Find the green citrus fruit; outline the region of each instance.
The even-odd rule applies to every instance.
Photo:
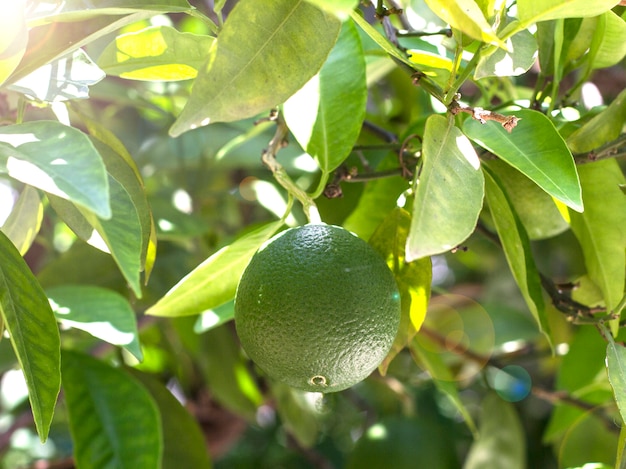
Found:
[[[240,281],[235,299],[235,321],[238,335],[245,352],[268,376],[302,390],[317,392],[333,392],[347,388],[366,378],[385,358],[394,340],[400,322],[400,303],[398,290],[393,275],[377,252],[363,240],[340,227],[321,224],[310,224],[284,231],[270,240],[253,256]]]

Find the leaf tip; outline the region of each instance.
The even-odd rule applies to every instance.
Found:
[[[200,127],[203,127],[211,123],[211,119],[208,116],[198,122],[197,119],[182,118],[180,117],[184,117],[184,111],[170,128],[169,131],[169,135],[173,138],[175,138],[190,130],[194,130]]]
[[[99,218],[103,220],[110,220],[112,217],[112,212],[111,207],[109,202],[107,200],[106,204],[102,205],[94,212],[98,217]]]
[[[566,201],[566,205],[572,209],[573,210],[579,213],[583,213],[584,211],[584,204],[582,200],[582,199],[578,200],[574,200]]]

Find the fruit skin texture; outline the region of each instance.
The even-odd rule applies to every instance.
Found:
[[[394,340],[400,322],[400,297],[394,277],[384,261],[366,242],[340,227],[321,224],[310,224],[284,231],[270,240],[253,256],[240,281],[235,299],[235,321],[238,335],[245,352],[268,376],[302,390],[314,392],[331,392],[343,390],[365,379],[385,358]]]

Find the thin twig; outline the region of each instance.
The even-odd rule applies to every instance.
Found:
[[[611,158],[618,158],[626,155],[626,134],[623,134],[614,140],[603,145],[599,148],[586,153],[578,154],[574,155],[574,157],[576,164],[583,164]]]
[[[615,423],[614,419],[603,410],[601,406],[592,403],[573,396],[566,391],[561,390],[557,391],[549,390],[537,385],[532,385],[530,391],[534,396],[552,404],[566,404],[584,411],[594,412],[603,422],[608,429],[615,432],[619,432],[619,428]],[[464,345],[451,342],[433,330],[423,324],[419,332],[424,335],[444,349],[460,357],[481,365],[485,365],[502,370],[505,367],[497,360],[490,356],[481,354],[473,351]]]
[[[555,308],[566,315],[567,319],[574,323],[587,323],[607,320],[607,316],[598,317],[597,314],[606,312],[605,308],[592,307],[579,303],[564,293],[562,289],[559,289],[553,280],[541,273],[539,273],[541,283],[544,290],[550,297]],[[482,223],[477,223],[476,230],[502,249],[502,245],[498,236],[486,228]]]
[[[367,182],[373,180],[379,179],[383,179],[389,177],[400,176],[404,173],[402,168],[395,168],[391,169],[382,171],[358,174],[358,173],[347,171],[343,176],[342,181],[355,183],[360,182]]]
[[[370,121],[365,120],[362,125],[363,129],[368,131],[382,140],[387,143],[392,144],[398,143],[399,140],[396,134],[383,128],[376,124]]]
[[[607,312],[605,308],[599,307],[590,307],[576,301],[566,294],[549,278],[543,274],[539,273],[541,283],[543,288],[550,297],[555,308],[566,315],[568,320],[576,324],[592,323],[606,320],[612,318],[607,316],[597,317],[598,314]]]
[[[411,26],[401,5],[395,0],[387,0],[388,4],[391,8],[391,10],[395,12],[400,22],[402,27],[407,31]]]
[[[448,109],[451,114],[456,115],[461,112],[467,113],[471,115],[473,119],[478,120],[481,124],[485,124],[488,121],[495,121],[501,124],[503,128],[510,133],[517,125],[521,118],[514,116],[508,116],[492,111],[486,110],[480,107],[473,107],[460,104],[457,100],[453,100],[449,106]]]
[[[400,150],[398,153],[398,159],[399,163],[402,173],[402,177],[406,179],[412,179],[414,173],[412,169],[407,166],[405,159],[405,155],[416,156],[416,153],[408,152],[407,147],[409,146],[409,142],[415,139],[419,141],[421,147],[423,143],[422,137],[417,134],[412,134],[405,138],[403,142]]]
[[[310,222],[319,222],[319,214],[312,198],[291,179],[282,165],[277,161],[276,156],[279,151],[287,145],[287,138],[289,130],[281,114],[277,111],[273,111],[267,119],[276,123],[276,131],[268,146],[262,153],[262,161],[271,171],[277,182],[291,194],[300,201],[307,217]]]
[[[400,150],[402,145],[398,143],[384,143],[382,144],[374,144],[354,145],[352,148],[353,151],[375,151],[379,150],[398,151]]]
[[[402,9],[396,6],[392,6],[391,8],[385,8],[383,0],[378,0],[375,9],[375,15],[377,19],[381,20],[391,15],[399,15],[403,13]]]
[[[375,172],[368,172],[359,174],[355,168],[348,168],[344,165],[339,167],[335,172],[333,180],[328,183],[323,193],[326,198],[339,198],[343,196],[341,184],[343,182],[357,183],[398,176],[404,176],[406,169],[398,168]]]
[[[424,37],[431,36],[444,35],[448,37],[452,37],[452,30],[449,28],[445,28],[440,30],[428,32],[429,31],[401,30],[397,31],[397,36],[402,37]]]

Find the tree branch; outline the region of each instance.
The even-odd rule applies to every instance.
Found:
[[[603,321],[609,319],[607,316],[597,317],[597,313],[606,313],[606,309],[597,307],[591,307],[578,302],[574,300],[563,292],[563,289],[559,288],[552,279],[539,272],[541,284],[544,290],[550,297],[555,308],[566,315],[567,319],[574,323],[590,323]],[[486,228],[482,223],[478,223],[476,229],[488,239],[501,248],[503,248],[498,236]]]
[[[336,170],[332,181],[328,183],[324,191],[324,195],[328,198],[337,198],[342,197],[343,193],[340,184],[343,182],[349,182],[353,183],[360,182],[367,182],[373,180],[397,176],[404,176],[406,170],[401,167],[383,171],[363,173],[359,174],[356,170],[356,168],[347,168],[344,164]]]
[[[547,389],[537,385],[532,385],[530,389],[531,394],[538,398],[550,403],[554,405],[559,404],[566,404],[584,411],[593,412],[600,418],[609,430],[615,432],[619,432],[619,428],[615,423],[614,419],[609,415],[599,406],[593,403],[578,398],[563,390],[556,391]],[[501,370],[505,367],[497,360],[490,356],[484,355],[473,351],[464,345],[452,343],[435,331],[422,324],[419,334],[423,334],[442,348],[460,357],[479,364],[482,366],[486,365]]]
[[[593,150],[587,153],[575,154],[574,157],[576,164],[583,164],[611,158],[616,158],[626,156],[626,134],[622,134],[613,141],[609,142],[595,150]]]
[[[437,31],[428,32],[424,31],[404,30],[400,30],[396,32],[399,37],[423,37],[440,35],[444,35],[447,37],[452,37],[452,30],[449,28],[445,28]]]
[[[392,144],[398,143],[399,140],[397,135],[368,120],[364,120],[362,125],[363,129],[368,131],[383,141]]]
[[[319,214],[312,198],[293,181],[287,173],[283,166],[277,161],[276,156],[279,151],[287,145],[287,138],[289,130],[280,112],[273,110],[268,118],[264,119],[276,122],[276,131],[267,148],[262,151],[262,161],[271,171],[277,182],[292,195],[299,200],[302,205],[309,222],[319,222]]]
[[[481,124],[485,124],[488,121],[495,121],[501,124],[503,128],[507,130],[510,133],[517,125],[521,118],[514,116],[506,116],[493,111],[486,110],[479,107],[473,107],[460,104],[455,98],[448,107],[449,112],[456,115],[462,112],[470,114],[474,120],[478,120]]]

